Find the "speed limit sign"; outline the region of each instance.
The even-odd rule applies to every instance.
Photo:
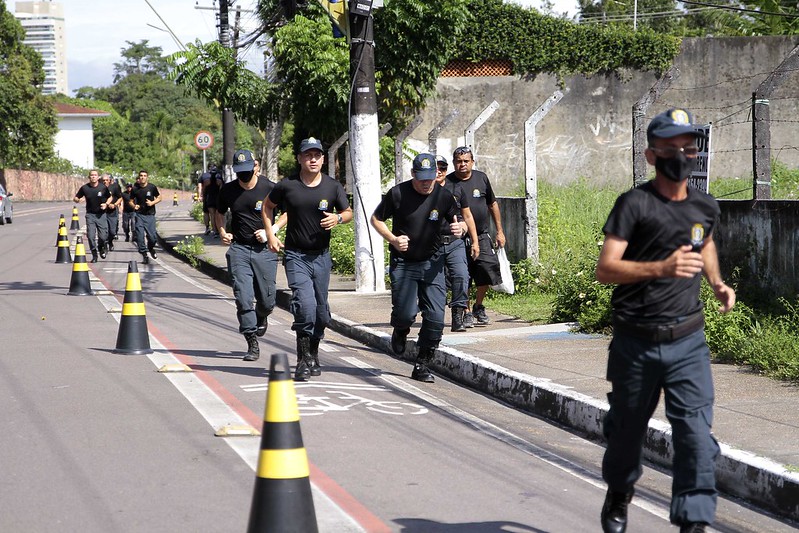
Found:
[[[195,144],[197,148],[204,151],[209,149],[213,146],[214,140],[213,135],[209,132],[203,131],[199,131],[195,136]]]

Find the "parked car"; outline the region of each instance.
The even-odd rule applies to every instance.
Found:
[[[11,198],[13,194],[5,190],[1,184],[0,186],[0,225],[13,222],[13,206]]]

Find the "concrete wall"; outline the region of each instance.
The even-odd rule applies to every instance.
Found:
[[[722,211],[719,229],[714,233],[719,252],[722,269],[725,279],[729,279],[731,269],[737,267],[741,269],[742,289],[747,290],[752,287],[765,291],[767,295],[773,297],[782,296],[792,300],[799,295],[799,271],[796,266],[796,259],[799,252],[799,201],[770,200],[757,202],[751,201],[720,201]]]
[[[679,76],[652,108],[648,118],[672,106],[686,107],[694,112],[698,121],[714,124],[712,139],[711,177],[752,176],[750,104],[752,92],[799,42],[799,36],[748,38],[686,38],[674,65],[680,70]],[[538,178],[553,183],[567,183],[581,177],[603,184],[632,184],[632,105],[648,91],[657,80],[653,73],[629,72],[621,75],[574,76],[565,79],[563,89],[569,91],[537,127],[537,164]],[[487,172],[499,195],[519,195],[523,189],[524,164],[523,125],[526,119],[560,87],[554,75],[539,75],[528,80],[515,77],[443,78],[438,81],[438,92],[423,112],[423,122],[412,134],[409,141],[414,149],[426,150],[428,133],[455,108],[460,115],[440,133],[436,149],[451,160],[452,150],[464,142],[464,132],[469,123],[495,99],[501,106],[475,135],[476,167]],[[791,166],[799,166],[799,142],[794,139],[795,121],[799,113],[799,75],[790,75],[771,100],[773,156]]]
[[[43,172],[13,169],[0,169],[0,180],[4,185],[6,189],[14,194],[13,201],[71,201],[79,188],[88,180],[84,177],[75,177],[58,174],[54,174]]]

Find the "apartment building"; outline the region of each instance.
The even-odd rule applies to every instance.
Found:
[[[23,42],[40,53],[44,61],[45,80],[42,89],[42,94],[68,94],[68,88],[65,23],[62,4],[48,0],[39,0],[35,1],[16,1],[15,14],[26,32],[26,36]]]

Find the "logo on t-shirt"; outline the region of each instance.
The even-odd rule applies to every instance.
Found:
[[[261,211],[262,209],[262,200],[258,200],[255,206],[255,210],[257,211]]]
[[[431,221],[435,221],[439,220],[439,211],[435,209],[434,209],[430,212],[429,219]]]
[[[318,210],[323,211],[327,211],[328,209],[329,204],[327,199],[323,199],[319,201]]]
[[[692,226],[691,231],[691,244],[696,247],[701,245],[704,239],[704,228],[701,223],[697,223]]]
[[[102,191],[98,191],[97,194],[98,197],[102,197]]]
[[[477,198],[481,197],[481,194],[479,189],[473,189],[472,196],[473,198]]]

